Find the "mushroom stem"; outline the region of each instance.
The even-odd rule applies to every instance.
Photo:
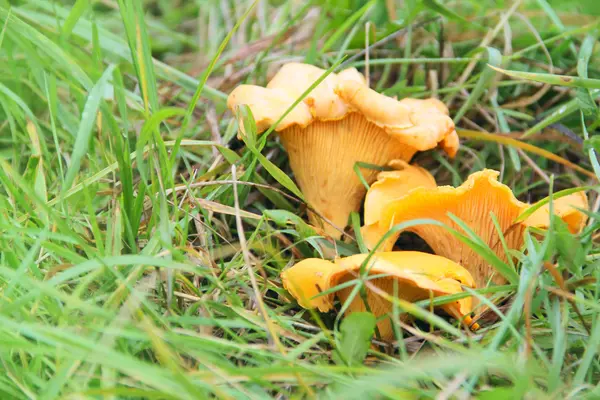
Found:
[[[384,165],[392,159],[410,160],[416,151],[413,147],[403,145],[385,133],[383,129],[368,121],[360,113],[350,113],[345,118],[335,121],[316,121],[304,128],[294,125],[279,132],[283,144],[289,154],[290,164],[297,182],[309,205],[339,228],[345,228],[351,211],[358,211],[366,191],[354,169],[356,162],[361,162],[378,165]],[[309,220],[315,225],[321,227],[332,238],[337,239],[341,237],[340,231],[309,211]],[[362,168],[361,172],[369,184],[375,180],[379,171]]]

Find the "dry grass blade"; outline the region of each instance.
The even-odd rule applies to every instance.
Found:
[[[276,346],[283,354],[285,351],[276,333],[272,322],[267,313],[262,296],[258,286],[252,265],[242,222],[241,217],[242,210],[240,209],[237,186],[237,177],[235,165],[232,165],[231,170],[233,180],[234,202],[234,213],[236,220],[237,231],[244,260],[248,273],[254,294],[254,299],[263,318],[267,327],[268,332],[270,336],[270,342]]]
[[[472,140],[479,140],[489,142],[493,142],[517,148],[543,157],[561,164],[577,171],[589,177],[597,180],[598,179],[594,173],[559,156],[551,152],[525,142],[501,135],[462,129],[457,130],[459,137]]]
[[[236,223],[238,235],[242,252],[254,294],[254,298],[265,323],[266,328],[268,332],[270,342],[272,342],[280,353],[285,356],[286,352],[285,348],[279,339],[277,330],[267,312],[253,269],[250,258],[250,253],[248,248],[241,218],[237,186],[237,179],[236,166],[232,165],[231,170],[233,185]],[[299,374],[296,374],[296,378],[305,391],[310,397],[314,397],[314,392],[304,382]]]
[[[564,279],[554,265],[549,262],[544,262],[544,268],[549,271],[551,275],[562,291],[566,292],[570,292],[566,285]],[[571,298],[567,298],[573,308],[578,316],[580,321],[582,325],[586,330],[588,334],[591,334],[591,330],[580,311],[575,301]]]

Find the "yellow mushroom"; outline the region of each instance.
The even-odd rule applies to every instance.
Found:
[[[499,172],[487,169],[473,174],[460,186],[456,188],[449,186],[416,188],[400,198],[376,206],[379,218],[362,228],[363,237],[368,247],[372,250],[385,233],[394,225],[416,219],[432,219],[443,223],[450,227],[462,231],[450,217],[449,212],[464,222],[503,260],[508,261],[491,216],[492,212],[496,216],[499,226],[505,236],[508,249],[518,249],[522,246],[525,228],[529,226],[544,228],[549,224],[549,203],[537,210],[523,222],[515,223],[516,218],[524,212],[530,205],[517,200],[510,188],[497,180]],[[499,274],[494,274],[494,269],[475,251],[452,235],[448,230],[441,226],[429,224],[425,224],[406,228],[423,238],[436,254],[450,259],[465,267],[472,274],[478,287],[485,287],[489,281],[500,284],[506,280]],[[587,196],[582,191],[554,200],[554,213],[562,218],[574,233],[579,232],[587,219],[586,215],[575,208],[588,209]],[[397,233],[386,240],[378,250],[387,251],[392,249],[399,233]]]
[[[461,285],[473,288],[475,283],[468,271],[452,261],[439,256],[419,252],[405,251],[376,253],[365,267],[369,276],[382,275],[368,280],[366,287],[369,309],[378,318],[390,313],[393,306],[388,297],[394,295],[395,285],[399,299],[411,302],[428,299],[432,296],[442,296],[463,292]],[[343,304],[352,292],[354,285],[342,288],[331,294],[319,294],[353,280],[359,276],[361,266],[368,255],[361,254],[331,261],[320,259],[306,259],[281,273],[283,285],[303,308],[316,308],[323,312],[331,311],[335,295]],[[471,309],[471,297],[443,304],[440,308],[450,315],[458,319],[464,319],[468,325],[472,322],[468,314]],[[379,321],[378,326],[382,339],[389,340],[393,339],[393,331],[390,319],[386,318]],[[347,308],[348,313],[367,310],[361,296],[355,296]]]
[[[377,181],[373,183],[367,193],[364,203],[364,224],[370,227],[370,235],[375,236],[374,231],[379,230],[379,221],[383,210],[386,204],[405,195],[412,189],[419,187],[436,188],[436,183],[434,177],[426,170],[420,167],[408,164],[407,162],[400,160],[393,160],[388,164],[395,170],[382,172],[377,175]],[[380,237],[384,235],[388,229],[384,229],[379,232]]]
[[[448,109],[436,99],[423,100],[409,99],[398,101],[380,94],[368,88],[362,75],[353,67],[337,74],[331,73],[316,87],[275,127],[289,155],[290,164],[298,184],[310,206],[335,226],[325,223],[315,214],[309,213],[310,221],[334,238],[342,236],[338,228],[345,227],[349,214],[359,209],[366,190],[353,169],[357,161],[382,166],[395,159],[409,161],[417,151],[427,150],[440,146],[451,156],[455,155],[459,144],[452,120],[448,117]],[[228,97],[228,107],[234,111],[239,105],[247,105],[251,109],[259,132],[264,131],[275,124],[285,112],[325,71],[311,65],[290,62],[282,67],[265,88],[252,85],[240,85]],[[362,170],[367,183],[375,181],[377,170]]]

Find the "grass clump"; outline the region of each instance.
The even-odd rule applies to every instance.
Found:
[[[600,366],[597,354],[600,343],[597,184],[600,168],[597,158],[599,69],[596,43],[599,10],[594,1],[564,2],[547,0],[497,1],[331,1],[327,2],[241,1],[168,2],[164,1],[0,1],[0,379],[1,399],[108,398],[190,399],[211,397],[226,398],[598,398]],[[515,283],[476,290],[472,295],[504,299],[487,314],[482,329],[473,335],[451,324],[401,326],[402,340],[362,349],[347,338],[361,334],[360,317],[339,325],[335,314],[319,315],[299,308],[281,287],[279,273],[296,260],[318,256],[319,238],[302,220],[307,207],[272,175],[290,175],[286,156],[274,135],[260,137],[252,152],[236,137],[237,127],[225,106],[227,94],[241,82],[263,84],[273,69],[294,59],[328,68],[338,63],[368,70],[371,87],[398,98],[436,96],[449,106],[464,142],[455,161],[431,151],[417,155],[419,163],[434,174],[438,183],[458,185],[473,171],[492,167],[523,201],[533,202],[566,188],[587,187],[591,201],[590,222],[580,235],[573,235],[556,221],[545,235],[529,235],[518,259]],[[359,245],[339,242],[340,255],[359,253]],[[425,303],[416,312],[438,322]],[[365,53],[363,48],[385,38],[389,40]]]

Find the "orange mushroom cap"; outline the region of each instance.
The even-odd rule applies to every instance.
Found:
[[[362,228],[363,237],[368,247],[372,249],[392,226],[415,219],[431,219],[441,222],[454,229],[462,230],[448,215],[453,214],[465,223],[503,260],[508,260],[490,214],[495,214],[509,249],[518,249],[522,244],[526,226],[547,227],[549,223],[549,204],[543,206],[522,222],[514,222],[530,205],[517,200],[510,188],[497,180],[499,172],[487,169],[473,174],[460,186],[456,188],[448,186],[417,188],[402,196],[385,204],[379,214],[378,221]],[[436,254],[446,257],[464,266],[473,276],[478,287],[485,287],[490,278],[494,283],[504,283],[505,279],[495,271],[480,255],[441,226],[429,224],[421,224],[406,229],[417,234],[426,241]],[[588,209],[587,197],[582,191],[554,200],[554,213],[567,222],[572,233],[580,231],[587,218],[585,214],[575,208]],[[395,233],[381,245],[381,251],[390,251],[400,233]]]
[[[434,177],[425,169],[415,165],[411,165],[402,160],[393,160],[388,165],[395,169],[392,171],[385,171],[378,174],[377,181],[373,183],[367,193],[364,203],[364,219],[365,225],[369,225],[378,222],[381,216],[384,206],[391,201],[404,196],[411,190],[418,187],[436,188],[436,183]]]
[[[419,151],[435,148],[439,144],[445,141],[450,156],[455,155],[457,150],[447,145],[451,143],[459,143],[453,140],[446,141],[447,136],[454,136],[458,137],[455,131],[453,121],[449,118],[446,106],[437,99],[405,99],[398,101],[394,99],[380,94],[356,81],[342,81],[338,86],[336,92],[351,108],[361,113],[367,120],[380,127],[387,133],[401,142]]]
[[[405,251],[403,252],[385,252],[374,255],[367,265],[366,270],[369,276],[386,275],[369,279],[369,283],[379,290],[372,290],[367,284],[367,301],[371,312],[378,317],[388,314],[392,309],[392,303],[385,297],[377,293],[381,291],[393,297],[396,281],[398,298],[412,302],[427,299],[431,296],[441,296],[463,292],[461,285],[474,287],[474,280],[466,269],[448,259],[438,256],[419,252]],[[303,308],[318,308],[322,313],[332,309],[334,295],[345,303],[353,289],[352,285],[328,294],[320,294],[358,277],[361,266],[368,255],[360,254],[336,260],[332,262],[319,259],[307,259],[298,263],[281,274],[283,285]],[[443,304],[440,308],[456,318],[464,318],[468,324],[471,320],[467,315],[471,310],[471,297]],[[393,339],[392,325],[389,319],[385,319],[377,324],[383,339]],[[348,308],[348,312],[366,311],[366,308],[360,296],[355,296]]]

